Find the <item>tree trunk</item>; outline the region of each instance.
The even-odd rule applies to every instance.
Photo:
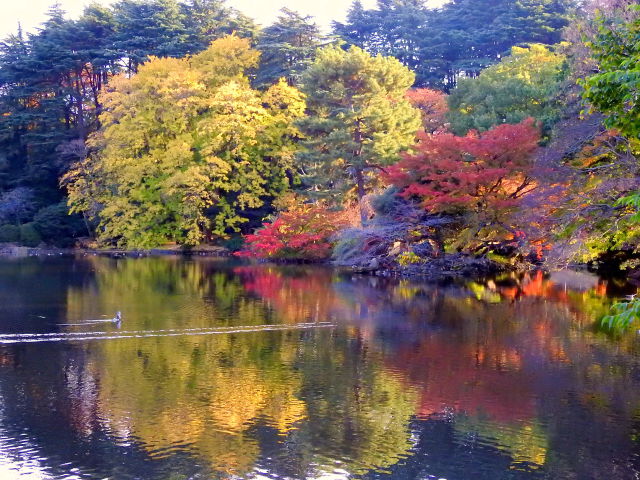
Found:
[[[361,225],[364,226],[367,220],[366,212],[364,208],[363,199],[365,195],[365,190],[363,170],[359,168],[355,170],[355,174],[357,189],[358,202],[361,220]]]

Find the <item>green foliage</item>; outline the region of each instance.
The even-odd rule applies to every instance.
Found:
[[[425,31],[429,22],[429,13],[420,2],[403,0],[388,2],[378,1],[376,9],[364,9],[360,0],[355,0],[352,4],[345,23],[334,22],[334,32],[349,44],[362,48],[373,55],[393,56],[413,71],[418,72],[417,85],[424,85],[424,80],[419,73],[424,69],[428,69],[423,53],[425,38]]]
[[[627,302],[620,302],[613,305],[609,314],[604,316],[601,320],[601,325],[606,327],[610,330],[625,330],[640,317],[640,300],[634,299]]]
[[[60,247],[69,247],[73,246],[75,239],[88,233],[84,224],[79,215],[70,215],[65,200],[57,204],[50,205],[38,211],[33,219],[33,226],[41,236],[46,243]]]
[[[619,198],[614,205],[618,206],[622,206],[634,208],[635,212],[628,220],[635,222],[640,222],[640,192],[635,192],[633,194]]]
[[[212,41],[223,36],[233,34],[243,38],[255,39],[259,29],[253,20],[236,9],[228,6],[224,0],[185,0],[180,5],[183,15],[189,52],[194,53],[207,49]]]
[[[468,131],[473,129],[483,131],[504,123],[516,124],[531,116],[541,122],[547,132],[559,117],[561,106],[558,100],[558,95],[566,74],[564,56],[543,45],[535,44],[525,48],[513,47],[510,56],[505,57],[501,62],[482,71],[479,77],[460,80],[448,98],[450,110],[448,116],[452,130],[459,135],[463,135]]]
[[[30,247],[36,247],[42,242],[42,238],[38,232],[35,228],[32,222],[21,225],[19,228],[19,236],[21,244]]]
[[[238,234],[239,235],[231,235],[227,238],[221,240],[219,244],[224,248],[231,252],[237,252],[241,250],[244,246],[244,240],[243,236]]]
[[[114,13],[115,30],[113,38],[113,43],[116,50],[124,53],[127,62],[126,67],[129,72],[136,72],[140,64],[146,61],[149,56],[182,56],[187,53],[186,43],[187,35],[184,23],[185,19],[179,5],[176,0],[154,0],[150,1],[132,0],[123,0],[118,3]]]
[[[292,123],[304,113],[304,101],[300,92],[282,82],[263,93],[251,89],[243,71],[256,66],[259,54],[251,49],[247,40],[229,36],[215,41],[202,53],[186,59],[155,58],[143,65],[134,77],[119,75],[112,80],[110,90],[100,97],[106,107],[100,117],[102,128],[89,139],[95,154],[77,163],[64,177],[72,212],[83,212],[99,221],[98,237],[101,241],[136,248],[148,248],[172,241],[189,246],[198,244],[211,234],[223,235],[246,221],[243,210],[261,207],[267,199],[275,198],[288,188],[292,176],[293,138],[298,134]]]
[[[414,79],[414,74],[394,58],[370,55],[361,49],[354,46],[345,51],[338,46],[330,46],[319,51],[315,61],[302,77],[302,91],[307,94],[308,116],[297,122],[306,137],[303,143],[304,151],[298,156],[306,175],[303,179],[305,186],[316,194],[323,194],[335,201],[344,199],[346,194],[355,187],[357,197],[360,201],[367,191],[376,184],[381,169],[397,160],[399,152],[411,145],[421,124],[419,111],[411,106],[405,96]]]
[[[590,44],[599,65],[599,72],[587,78],[583,81],[585,99],[591,103],[594,108],[608,115],[606,122],[608,126],[619,130],[625,135],[636,138],[640,137],[640,103],[638,94],[640,90],[640,43],[638,39],[640,35],[640,6],[632,5],[627,8],[637,13],[634,18],[627,22],[613,21],[609,23],[602,17],[599,33]]]
[[[0,242],[16,243],[20,241],[20,229],[18,226],[10,224],[0,225]]]

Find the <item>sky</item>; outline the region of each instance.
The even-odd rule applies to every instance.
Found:
[[[284,7],[290,8],[304,14],[313,16],[318,24],[327,30],[332,20],[343,20],[352,0],[227,0],[227,4],[235,7],[256,20],[263,25],[268,25],[276,18],[280,9]],[[17,31],[17,23],[21,23],[25,32],[33,31],[40,24],[44,21],[46,11],[56,0],[0,0],[0,39]],[[80,15],[85,5],[91,3],[91,0],[58,0],[70,18],[75,18]],[[375,0],[362,0],[366,8],[375,5]],[[98,0],[99,4],[108,5],[116,0]]]

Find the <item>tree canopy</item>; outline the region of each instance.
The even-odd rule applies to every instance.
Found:
[[[26,36],[20,31],[0,42],[0,191],[4,192],[20,187],[30,188],[33,213],[64,202],[65,191],[59,188],[59,180],[73,162],[84,159],[86,153],[85,142],[89,134],[99,127],[99,116],[103,108],[101,94],[112,78],[121,73],[131,76],[150,55],[180,57],[203,50],[213,40],[234,30],[240,36],[253,36],[256,26],[234,9],[225,6],[221,0],[190,0],[182,4],[172,0],[123,0],[108,8],[91,3],[78,19],[68,19],[60,6],[51,7],[45,22],[36,33]],[[57,242],[57,237],[45,237],[46,241]],[[57,220],[64,224],[67,220],[64,215]]]
[[[608,126],[617,128],[627,135],[640,139],[640,41],[640,7],[636,5],[628,8],[638,13],[630,22],[620,21],[608,21],[602,17],[599,33],[590,44],[595,54],[595,58],[598,63],[598,73],[587,78],[584,83],[585,91],[585,98],[597,109],[608,115]]]
[[[510,55],[502,59],[501,62],[483,70],[477,78],[462,79],[448,97],[448,101],[450,110],[448,116],[453,131],[462,135],[472,129],[484,131],[496,125],[507,123],[516,124],[528,117],[535,117],[548,130],[558,118],[560,111],[558,95],[562,86],[565,74],[565,57],[540,44],[534,44],[525,48],[513,47]]]
[[[261,53],[260,67],[256,75],[256,83],[263,86],[271,84],[284,77],[290,85],[298,84],[303,71],[311,64],[316,51],[320,46],[323,40],[319,27],[312,21],[311,17],[301,15],[287,8],[283,8],[279,17],[273,24],[265,28],[261,33],[256,47]]]
[[[302,94],[284,83],[278,83],[263,93],[251,89],[244,72],[258,63],[258,52],[250,49],[248,40],[228,36],[213,42],[209,48],[200,54],[182,59],[154,58],[140,67],[136,76],[119,75],[112,80],[108,90],[100,97],[106,106],[100,117],[102,128],[89,138],[94,154],[74,165],[64,178],[73,211],[84,212],[99,220],[98,237],[105,241],[138,248],[143,248],[169,242],[190,245],[198,244],[212,231],[222,236],[247,219],[241,215],[244,210],[261,207],[266,199],[276,197],[288,188],[292,167],[288,139],[296,133],[291,123],[305,111]]]
[[[334,23],[334,32],[350,44],[357,45],[373,54],[391,55],[416,72],[416,86],[428,86],[450,90],[455,86],[459,78],[477,76],[482,69],[499,61],[512,47],[527,43],[556,44],[561,38],[561,30],[567,24],[570,2],[563,0],[529,0],[515,2],[511,0],[455,0],[446,3],[440,8],[430,9],[420,0],[378,0],[376,8],[366,10],[359,0],[355,0],[351,7],[346,23]]]
[[[314,62],[302,77],[302,90],[307,96],[308,115],[298,121],[305,138],[299,158],[305,175],[303,179],[307,187],[315,192],[329,194],[335,198],[337,191],[345,194],[354,188],[357,198],[360,202],[367,191],[374,185],[384,167],[398,159],[399,152],[411,145],[420,126],[420,115],[418,109],[413,108],[405,96],[414,79],[414,74],[393,57],[372,56],[360,48],[352,46],[347,51],[338,46],[329,46],[319,52]]]

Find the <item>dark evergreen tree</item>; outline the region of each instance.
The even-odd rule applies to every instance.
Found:
[[[139,65],[147,60],[149,56],[170,56],[179,57],[189,53],[189,46],[184,15],[176,0],[122,0],[113,6],[116,29],[113,46],[123,57],[123,65],[128,72],[135,73]]]
[[[256,78],[256,83],[260,86],[265,86],[273,84],[280,78],[285,78],[290,85],[297,84],[302,72],[311,64],[316,50],[323,43],[323,38],[317,25],[312,21],[311,17],[301,15],[291,10],[284,8],[276,22],[262,31],[257,47],[261,54],[261,61]]]
[[[188,0],[180,5],[184,16],[184,23],[188,37],[187,41],[190,52],[195,53],[206,49],[213,40],[233,33],[240,37],[254,39],[258,33],[258,27],[253,20],[237,10],[227,6],[223,0]]]
[[[346,24],[334,22],[334,32],[351,44],[359,46],[373,54],[379,54],[396,57],[405,65],[419,74],[423,66],[420,53],[426,32],[429,12],[421,0],[378,0],[377,9],[365,10],[359,0],[355,0],[349,11]],[[422,79],[417,77],[417,84],[423,84]]]

